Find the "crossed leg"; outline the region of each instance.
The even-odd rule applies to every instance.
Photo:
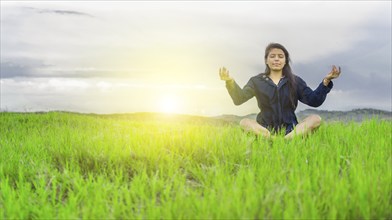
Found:
[[[286,139],[291,139],[295,136],[305,136],[309,134],[318,128],[321,124],[322,119],[321,118],[319,115],[313,114],[307,117],[301,122],[295,126],[294,130],[285,136]]]
[[[271,135],[269,130],[266,128],[260,125],[257,121],[252,119],[245,118],[240,121],[240,126],[244,131],[253,133],[257,135],[258,136],[260,135],[267,138],[270,138]]]
[[[307,117],[301,122],[295,126],[294,130],[285,136],[286,139],[291,139],[295,136],[301,135],[304,136],[310,133],[316,129],[321,125],[321,117],[317,115],[314,114]],[[240,121],[240,126],[244,131],[253,133],[257,135],[260,135],[264,137],[268,138],[272,137],[270,131],[266,128],[257,123],[257,121],[251,119],[245,118]]]

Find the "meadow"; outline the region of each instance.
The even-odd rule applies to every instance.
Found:
[[[256,138],[243,132],[236,124],[224,123],[212,123],[200,120],[178,120],[170,115],[164,120],[153,120],[147,116],[142,119],[97,115],[86,115],[61,112],[37,113],[19,113],[1,112],[0,117],[0,219],[34,219],[39,218],[54,219],[267,219],[392,219],[392,122],[373,118],[360,123],[324,123],[315,134],[306,138],[296,138],[288,142],[278,135],[273,141]]]

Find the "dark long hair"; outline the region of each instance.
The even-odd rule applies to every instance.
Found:
[[[268,55],[272,49],[280,49],[284,52],[286,60],[285,66],[283,68],[282,72],[283,76],[287,77],[288,79],[289,88],[290,94],[290,101],[294,109],[296,106],[297,93],[296,88],[296,80],[289,63],[291,62],[289,53],[286,48],[282,45],[278,43],[271,43],[266,47],[265,51],[265,55],[264,58],[266,62]],[[271,71],[268,65],[266,65],[266,67],[265,74],[269,76]]]

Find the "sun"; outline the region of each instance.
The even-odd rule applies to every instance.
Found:
[[[179,113],[180,111],[181,105],[181,101],[178,96],[171,94],[167,95],[162,96],[159,102],[159,111],[165,113]]]

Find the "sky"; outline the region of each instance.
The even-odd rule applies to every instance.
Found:
[[[341,76],[334,80],[334,86],[323,105],[316,109],[345,111],[360,108],[373,108],[392,111],[391,20],[391,1],[5,1],[1,0],[1,48],[0,111],[68,111],[99,114],[145,112],[161,112],[210,116],[228,114],[245,115],[259,112],[255,98],[239,106],[234,105],[225,87],[225,82],[219,79],[219,68],[225,66],[241,88],[253,76],[265,71],[264,54],[265,47],[272,42],[281,43],[289,50],[292,61],[291,66],[294,73],[306,81],[309,87],[315,89],[331,69],[332,65],[340,66],[342,70]],[[312,108],[300,103],[296,111]]]

